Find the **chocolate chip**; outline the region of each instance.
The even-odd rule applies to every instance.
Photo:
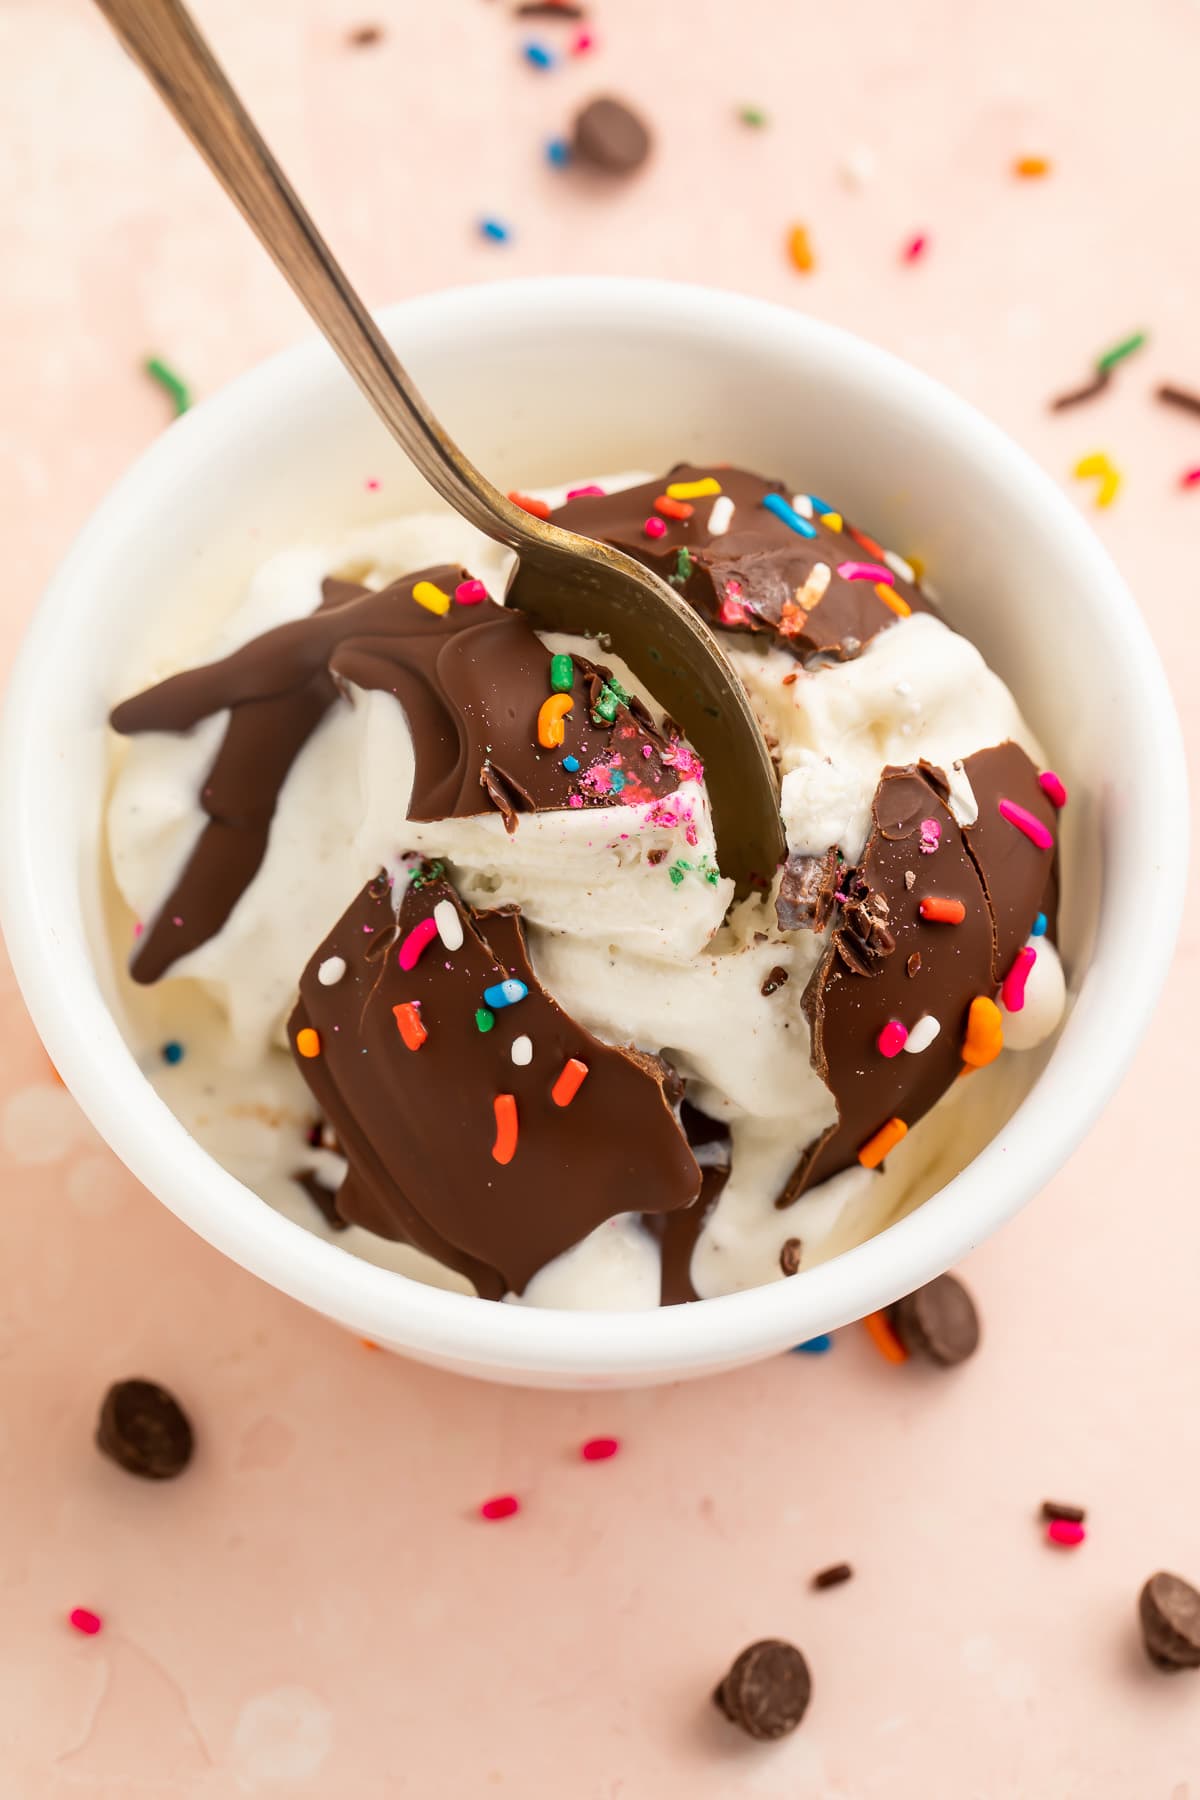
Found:
[[[1146,1581],[1139,1597],[1139,1616],[1147,1655],[1155,1666],[1167,1672],[1200,1667],[1200,1592],[1181,1577],[1167,1572],[1158,1572]]]
[[[573,146],[577,158],[593,167],[615,174],[630,174],[645,162],[651,149],[651,135],[640,118],[624,103],[612,97],[600,97],[587,104],[576,116],[573,132]]]
[[[841,1562],[818,1571],[811,1579],[811,1587],[816,1590],[822,1590],[836,1586],[850,1580],[853,1575],[852,1566],[846,1562]]]
[[[1041,1518],[1046,1521],[1063,1521],[1082,1524],[1086,1518],[1086,1511],[1083,1507],[1044,1499],[1041,1505]]]
[[[759,991],[763,997],[769,997],[779,990],[789,979],[789,970],[777,964],[770,970]]]
[[[714,1701],[728,1719],[753,1739],[764,1741],[778,1739],[798,1727],[811,1697],[812,1681],[806,1660],[799,1650],[783,1640],[762,1640],[748,1647],[739,1655],[714,1694]]]
[[[968,1291],[955,1276],[946,1273],[898,1302],[890,1310],[890,1319],[897,1336],[911,1355],[923,1356],[943,1366],[953,1366],[969,1358],[978,1346],[980,1331],[977,1312]]]
[[[378,24],[365,24],[352,29],[347,35],[347,43],[353,47],[371,47],[382,41],[385,36],[384,28]]]
[[[791,1276],[797,1273],[800,1269],[803,1247],[801,1239],[794,1237],[787,1239],[781,1247],[780,1256],[780,1266],[784,1276]]]
[[[100,1449],[126,1471],[148,1479],[161,1480],[176,1477],[187,1465],[193,1453],[193,1432],[188,1419],[173,1396],[164,1389],[144,1379],[134,1378],[115,1383],[104,1397],[95,1438]]]

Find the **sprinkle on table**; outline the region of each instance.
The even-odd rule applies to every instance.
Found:
[[[894,1148],[907,1136],[908,1126],[901,1118],[894,1117],[889,1120],[870,1138],[863,1144],[858,1153],[858,1162],[865,1168],[872,1170],[877,1169]]]
[[[1161,384],[1156,390],[1156,398],[1161,402],[1200,416],[1200,394],[1184,389],[1172,384]]]
[[[480,1505],[479,1511],[482,1518],[489,1521],[499,1521],[516,1515],[520,1510],[520,1501],[514,1495],[503,1495],[488,1499]]]
[[[89,1609],[82,1607],[76,1607],[68,1614],[68,1621],[72,1628],[84,1635],[92,1636],[98,1634],[103,1629],[103,1621],[100,1615]]]
[[[311,1060],[319,1056],[321,1051],[321,1041],[318,1033],[313,1027],[304,1027],[297,1033],[295,1044],[296,1050],[301,1057]]]
[[[614,1437],[597,1437],[585,1441],[581,1448],[581,1456],[584,1461],[593,1462],[608,1460],[615,1456],[620,1449],[619,1440]]]
[[[1040,1512],[1042,1520],[1049,1522],[1060,1520],[1082,1524],[1086,1519],[1086,1509],[1076,1504],[1059,1502],[1051,1500],[1045,1500],[1041,1503]]]
[[[1059,395],[1050,402],[1051,411],[1062,411],[1095,397],[1105,390],[1111,379],[1111,371],[1105,370],[1096,373],[1083,385]]]
[[[902,251],[902,260],[911,263],[915,262],[923,257],[928,247],[929,240],[926,233],[917,233],[907,240]]]
[[[570,164],[572,155],[570,145],[566,139],[561,137],[549,139],[545,146],[545,157],[550,166],[556,169],[566,168]]]
[[[787,244],[789,257],[793,267],[802,273],[812,273],[816,266],[816,261],[809,234],[805,226],[796,224],[789,229]]]
[[[1018,178],[1027,180],[1045,178],[1051,171],[1052,165],[1049,159],[1043,155],[1031,154],[1018,157],[1013,166],[1014,173]]]
[[[1019,830],[1040,850],[1052,850],[1054,842],[1053,835],[1046,826],[1024,807],[1006,797],[1001,797],[998,802],[998,809],[1002,817]]]
[[[536,41],[526,41],[520,49],[525,61],[532,67],[542,71],[553,69],[556,59],[553,52],[546,46]]]
[[[1186,490],[1200,485],[1200,466],[1195,466],[1184,471],[1180,478],[1179,486]]]
[[[1095,503],[1098,508],[1106,508],[1112,504],[1120,490],[1122,479],[1120,472],[1106,452],[1098,451],[1087,454],[1078,460],[1072,471],[1076,479],[1095,479],[1097,483]]]
[[[792,1347],[792,1354],[818,1355],[827,1353],[833,1349],[833,1337],[827,1333],[821,1333]]]
[[[576,1096],[588,1074],[588,1064],[577,1058],[568,1058],[554,1084],[551,1091],[551,1097],[554,1104],[561,1108],[568,1107]]]
[[[819,1570],[811,1577],[810,1586],[814,1591],[823,1591],[845,1583],[853,1578],[853,1567],[847,1562],[841,1562]]]
[[[497,1094],[494,1100],[494,1112],[496,1131],[492,1152],[493,1159],[502,1166],[511,1163],[516,1152],[519,1132],[516,1097],[509,1093]]]
[[[418,1004],[414,1002],[407,1002],[394,1005],[393,1012],[403,1042],[410,1051],[418,1051],[428,1038],[428,1032],[421,1018]]]
[[[1145,346],[1148,335],[1143,331],[1138,331],[1128,335],[1096,358],[1096,369],[1098,374],[1107,374],[1121,362]]]
[[[908,1360],[908,1352],[897,1337],[885,1312],[878,1311],[864,1317],[863,1323],[875,1347],[888,1362],[898,1365]]]
[[[968,1021],[961,1053],[963,1061],[969,1068],[982,1068],[993,1062],[1003,1049],[1003,1022],[999,1008],[989,996],[979,995],[972,1000],[968,1013]]]
[[[479,224],[480,235],[487,241],[499,244],[507,243],[512,236],[510,228],[499,219],[490,216],[482,219]]]
[[[183,1045],[174,1039],[164,1044],[161,1051],[162,1058],[165,1063],[172,1066],[178,1065],[183,1059],[185,1053]]]
[[[593,34],[587,30],[580,30],[570,44],[570,53],[575,56],[585,54],[594,48],[596,40]]]
[[[742,124],[757,129],[765,127],[769,124],[769,117],[763,109],[754,105],[745,104],[739,107],[737,113],[737,117]]]
[[[929,922],[951,925],[961,924],[966,916],[965,904],[959,899],[949,897],[927,896],[920,901],[919,910],[921,918]]]
[[[177,417],[182,415],[190,409],[192,400],[189,388],[182,378],[162,359],[156,356],[148,356],[143,365],[145,373],[162,388],[171,400]]]
[[[1046,1540],[1056,1546],[1066,1548],[1076,1547],[1086,1539],[1086,1529],[1083,1523],[1060,1518],[1050,1520],[1046,1527]]]

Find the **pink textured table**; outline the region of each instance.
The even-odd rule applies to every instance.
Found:
[[[488,1390],[378,1356],[225,1263],[136,1187],[56,1087],[7,975],[0,1042],[0,1384],[0,1791],[7,1799],[185,1800],[512,1796],[514,1800],[875,1800],[1200,1800],[1200,1677],[1156,1675],[1142,1659],[1132,1620],[1139,1583],[1158,1566],[1200,1578],[1197,1512],[1200,1216],[1192,1144],[1199,939],[1193,912],[1167,998],[1126,1088],[1067,1171],[966,1272],[986,1318],[983,1352],[955,1374],[888,1366],[856,1327],[824,1358],[792,1356],[704,1386],[599,1399]],[[1183,245],[1195,204],[1195,84],[1200,8],[1186,0],[1145,0],[1133,20],[1087,0],[786,5],[779,0],[594,0],[595,51],[539,75],[517,53],[523,35],[567,44],[569,27],[514,22],[507,0],[197,0],[197,10],[371,301],[519,271],[643,271],[743,288],[842,321],[926,367],[991,413],[1065,481],[1081,454],[1108,449],[1127,477],[1115,507],[1094,517],[1146,609],[1195,741],[1200,490],[1180,491],[1180,472],[1200,462],[1200,423],[1152,401],[1159,379],[1200,388],[1200,284]],[[0,10],[3,424],[4,649],[11,651],[45,576],[94,502],[166,421],[166,404],[137,368],[156,349],[205,392],[306,329],[298,307],[83,0],[7,0]],[[137,1371],[165,1381],[187,1401],[201,1440],[194,1467],[175,1485],[138,1484],[94,1452],[93,1419],[107,1380]],[[753,1747],[715,1717],[707,1691],[745,1641],[777,1633],[804,1646],[816,1691],[802,1730],[780,1747]],[[581,193],[541,155],[579,97],[607,87],[644,103],[661,132],[654,168],[608,197]],[[1051,418],[1046,398],[1083,378],[1094,354],[1143,325],[1152,338],[1099,403]],[[1046,1548],[1032,1518],[1046,1494],[1088,1504],[1091,1537],[1076,1553]],[[801,277],[782,250],[791,222],[809,226],[818,268]],[[844,1556],[858,1570],[853,1584],[814,1596],[810,1572]],[[491,1527],[473,1517],[480,1499],[513,1490],[523,1515]],[[622,1438],[616,1461],[584,1465],[578,1445],[597,1431]],[[347,49],[346,29],[373,17],[389,25],[378,48]],[[101,1636],[73,1634],[65,1614],[80,1603],[104,1614]],[[474,229],[485,212],[512,224],[513,242],[489,246]],[[857,192],[841,172],[865,145],[877,167]],[[1047,180],[1017,181],[1014,157],[1050,156]],[[765,107],[769,129],[738,124],[739,102]],[[919,231],[930,245],[912,266],[898,252]]]

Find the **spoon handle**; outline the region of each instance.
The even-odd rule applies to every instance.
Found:
[[[428,482],[454,509],[489,536],[519,550],[533,538],[526,515],[495,488],[449,438],[416,389],[303,206],[180,0],[96,0],[97,6],[197,148],[381,418]]]

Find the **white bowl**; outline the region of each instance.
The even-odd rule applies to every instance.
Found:
[[[120,1034],[98,911],[97,838],[106,773],[106,713],[151,644],[208,622],[267,553],[297,537],[424,505],[428,496],[324,345],[308,342],[253,371],[167,430],[102,505],[57,573],[31,625],[12,679],[3,722],[3,925],[25,999],[54,1063],[92,1121],[133,1172],[181,1218],[245,1268],[362,1335],[430,1363],[501,1381],[558,1386],[622,1386],[701,1374],[765,1356],[876,1309],[943,1271],[1026,1203],[1071,1152],[1114,1091],[1153,1009],[1176,939],[1186,864],[1185,776],[1179,731],[1160,665],[1132,598],[1103,550],[1051,481],[988,422],[930,380],[847,334],[776,307],[709,290],[649,282],[570,278],[478,287],[408,302],[382,315],[386,331],[445,422],[502,488],[547,483],[586,472],[717,456],[824,491],[876,536],[924,554],[950,620],[974,639],[1011,687],[1069,786],[1063,942],[1074,1007],[1032,1090],[974,1161],[915,1212],[859,1247],[784,1282],[691,1306],[634,1314],[564,1313],[500,1306],[427,1287],[352,1257],[274,1212],[205,1154],[155,1094]]]

